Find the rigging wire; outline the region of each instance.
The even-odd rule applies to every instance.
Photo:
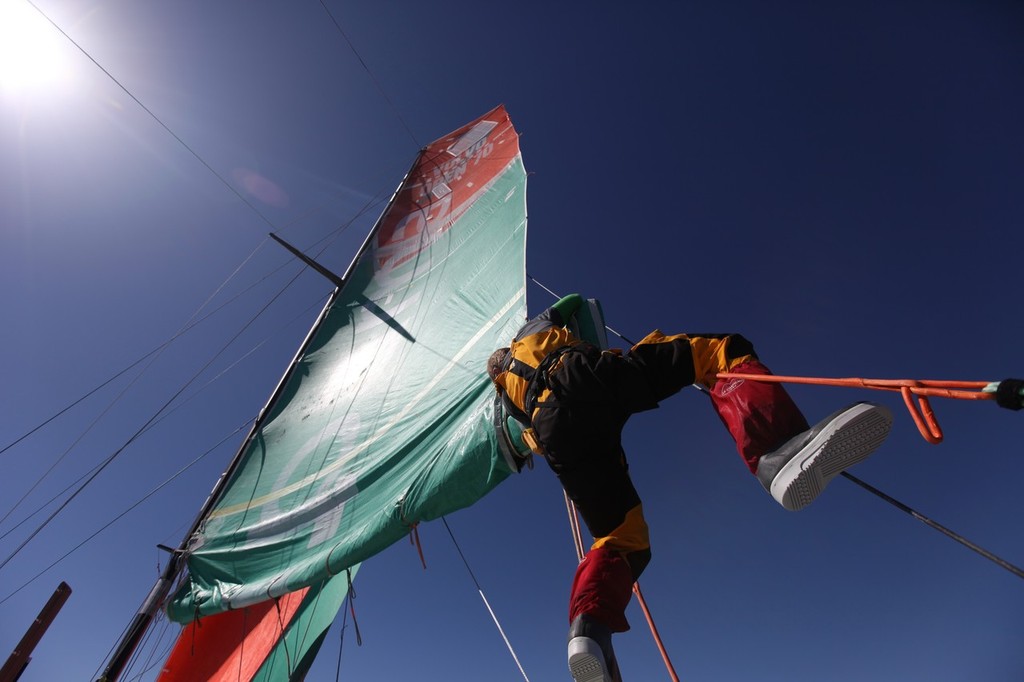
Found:
[[[459,545],[447,521],[446,517],[442,516],[441,519],[451,538],[477,590],[508,649],[521,674],[526,682],[530,682],[515,652],[496,615],[488,601],[468,562]]]
[[[130,670],[137,665],[139,665],[145,649],[149,644],[153,640],[159,641],[160,636],[155,634],[155,629],[148,631],[126,666],[126,671]],[[149,660],[152,656],[152,652],[147,656],[147,660],[140,664],[145,668],[131,678],[133,680],[140,680],[147,670],[151,668],[152,666]]]
[[[276,225],[217,171],[179,135],[172,129],[105,67],[101,64],[80,44],[65,31],[31,0],[26,0],[41,17],[63,36],[133,101],[168,134],[186,150],[265,223],[273,230],[277,229]],[[322,6],[337,30],[347,43],[365,70],[412,139],[414,143],[420,146],[417,139],[400,113],[339,23],[326,5],[321,1]],[[0,450],[0,454],[41,428],[113,380],[111,379],[91,391]],[[79,441],[75,441],[53,466],[58,464]],[[26,496],[52,471],[52,467],[29,491]],[[24,500],[23,496],[11,511],[15,509]],[[94,426],[96,421],[81,436],[83,437]],[[211,299],[219,293],[220,288],[211,295]],[[8,562],[0,563],[0,569]],[[134,367],[141,359],[130,366]],[[9,512],[0,522],[9,516]],[[114,377],[121,375],[126,369]],[[162,350],[166,345],[157,349]],[[178,333],[184,333],[184,329]],[[149,357],[150,353],[143,357]]]
[[[560,296],[527,273],[527,277],[535,284],[548,293],[556,299],[560,299]],[[605,328],[631,346],[635,345],[634,342],[606,324]]]
[[[210,303],[253,257],[267,241],[266,237],[235,269],[170,338],[119,372],[35,427],[0,450],[0,454],[12,447],[54,420],[142,362],[149,359],[148,363],[132,381],[87,427],[54,463],[35,482],[0,520],[2,524],[24,501],[53,471],[67,456],[75,446],[102,418],[120,399],[126,392],[174,341],[233,302],[249,289],[243,291],[203,317],[198,317]],[[285,266],[283,265],[259,281],[262,282]],[[44,507],[65,492],[67,488],[47,502]],[[38,510],[24,520],[30,519]],[[248,288],[255,287],[259,282]]]
[[[377,88],[379,93],[391,108],[394,113],[418,149],[422,146],[405,120],[374,74],[369,68],[367,64],[324,1],[320,0],[320,3],[331,20],[336,29],[349,46],[352,51]]]
[[[310,618],[306,621],[305,626],[299,634],[297,631],[296,644],[297,653],[303,651],[308,638],[313,631],[313,617],[316,613],[323,593],[322,587],[326,584],[326,580],[318,590],[310,613]],[[297,664],[301,665],[301,659]]]
[[[127,367],[74,400],[56,413],[0,448],[1,455],[50,423],[129,371],[148,357],[161,351],[177,339],[205,322],[211,317],[271,278],[275,274],[290,266],[292,261],[288,260],[266,273],[262,277],[199,318],[199,314],[224,289],[267,242],[265,238],[227,277],[189,318],[184,326],[168,339],[155,348],[145,353]],[[363,216],[382,200],[379,194],[369,200],[347,221],[340,225],[327,235],[313,243],[313,247],[324,243],[319,253],[323,253],[327,249],[359,218]],[[301,221],[304,216],[320,209],[314,208],[299,216],[285,225],[284,229]]]
[[[85,49],[48,16],[31,0],[25,0],[49,23],[58,31],[132,100],[162,128],[212,174],[266,224],[276,230],[274,223],[219,173],[187,143],[169,127],[110,72],[103,66]]]
[[[882,492],[846,471],[841,471],[841,475],[847,479],[915,518],[950,538],[1000,566],[1020,578],[1024,578],[1024,570],[1001,558],[915,510],[896,499]],[[694,384],[696,388],[710,398],[710,392],[702,386]],[[756,380],[754,376],[749,377]]]
[[[0,568],[4,567],[38,535],[64,509],[105,469],[113,463],[127,448],[133,442],[170,407],[172,403],[212,365],[216,359],[254,323],[299,277],[301,270],[277,293],[233,336],[192,376],[163,404],[160,409],[137,430],[113,453],[99,464],[95,470],[75,491],[69,498],[62,503],[21,543],[17,546],[11,554],[0,563]]]
[[[143,433],[147,432],[195,399],[204,391],[237,366],[248,357],[270,340],[272,335],[266,337],[235,360],[193,393],[185,398],[144,429]],[[5,538],[76,486],[96,470],[97,466],[85,473],[39,506],[19,522],[0,535],[0,540]],[[293,322],[309,313],[312,308],[321,303],[323,299],[320,299],[309,306],[283,326],[285,328],[290,327]]]
[[[8,446],[12,446],[54,419],[95,392],[155,353],[159,354],[175,340],[188,331],[224,308],[258,285],[290,265],[292,261],[288,260],[218,307],[201,318],[196,318],[202,311],[215,297],[240,271],[244,266],[266,242],[266,240],[256,247],[201,306],[196,310],[185,324],[172,337],[125,369],[64,409]],[[128,387],[126,387],[118,396],[87,428],[58,459],[15,504],[0,521],[6,520],[43,481],[69,453],[84,436],[113,406],[124,394]],[[194,393],[151,423],[144,427],[140,435],[162,421],[175,411],[190,401],[197,395],[269,340],[267,337],[240,357]],[[324,250],[360,217],[379,202],[381,196],[377,195],[367,201],[351,219],[320,239],[317,243],[325,242],[320,252]],[[56,500],[96,470],[94,468],[52,497],[23,519],[0,536],[1,540]],[[294,282],[298,274],[278,292],[278,297]],[[311,308],[307,307],[290,322],[306,314]],[[129,386],[133,385],[141,376],[141,372]],[[152,358],[149,364],[153,363],[156,358]],[[103,467],[102,463],[96,467]]]
[[[246,293],[290,265],[291,261],[285,262],[201,318],[195,318],[238,272],[243,265],[261,248],[261,244],[196,311],[187,323],[167,340],[96,387],[3,448],[0,453],[16,445],[104,387],[155,353],[159,354],[178,338],[229,305]],[[87,428],[58,459],[28,490],[0,520],[0,524],[7,519],[24,501],[52,472],[84,436],[123,395],[124,390]],[[162,421],[168,415],[179,408],[268,341],[270,337],[266,338],[240,357],[191,396],[174,408],[158,421]],[[321,253],[347,228],[379,199],[379,195],[369,201],[350,221],[334,231],[334,236],[328,235],[320,240],[328,242],[321,248]],[[1,540],[66,492],[88,474],[80,478],[52,497],[10,529],[1,535]],[[310,311],[310,306],[290,321],[298,319]],[[141,377],[141,373],[129,386],[133,384]]]
[[[274,224],[223,177],[188,144],[164,123],[161,119],[130,91],[107,69],[103,66],[86,50],[30,0],[26,0],[33,8],[39,14],[59,32],[128,96],[172,137],[216,177],[263,221],[273,229],[277,229]],[[35,427],[5,446],[0,450],[1,454],[51,422],[75,406],[154,353],[160,353],[171,341],[192,327],[186,323],[186,326],[165,343],[136,361],[110,379],[90,391]],[[51,467],[15,504],[0,521],[4,521],[24,500],[52,471],[66,456],[78,441],[74,442],[69,448]],[[214,291],[193,317],[200,311],[213,299],[256,252],[266,243],[266,238],[239,266],[231,276]],[[346,228],[372,204],[379,200],[379,194],[368,202],[353,219],[344,225],[341,230]],[[93,422],[79,438],[84,436],[97,422]],[[289,223],[294,224],[298,219]],[[337,30],[341,31],[339,25]]]
[[[206,457],[252,423],[255,419],[250,419],[241,425],[210,448],[187,464],[174,474],[98,529],[85,539],[26,582],[0,600],[1,605],[36,580],[112,525],[132,511],[184,473],[193,466]]]
[[[1020,578],[1024,578],[1024,570],[1010,563],[924,515],[884,493],[844,470],[841,475],[868,491],[913,517],[1000,566]]]
[[[137,651],[142,652],[149,646],[149,651],[142,663],[143,669],[131,679],[140,679],[157,665],[162,665],[173,647],[174,638],[170,639],[170,644],[162,644],[170,629],[170,621],[165,617],[160,619],[159,632],[152,637],[146,636],[140,643]],[[133,664],[131,660],[125,669],[126,674],[132,669]],[[161,574],[160,562],[157,561],[157,575]],[[99,670],[97,670],[92,680],[99,674]],[[152,639],[152,644],[148,641]],[[100,668],[103,665],[101,661]]]
[[[152,637],[147,636],[140,644],[140,652],[149,646],[149,651],[145,661],[141,662],[142,669],[131,678],[131,680],[142,680],[144,675],[164,663],[172,648],[166,645],[160,646],[167,634],[170,625],[167,620],[163,620],[160,626],[159,633]],[[126,674],[134,667],[137,661],[133,659],[126,667]],[[155,640],[150,643],[150,639]]]

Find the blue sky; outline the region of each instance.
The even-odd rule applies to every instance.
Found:
[[[0,445],[7,444],[172,337],[216,291],[204,314],[228,305],[67,414],[0,455],[3,514],[56,462],[54,470],[0,526],[2,533],[129,440],[300,268],[265,235],[272,230],[304,248],[348,224],[322,260],[342,270],[421,146],[504,102],[519,132],[529,178],[528,272],[554,291],[600,298],[611,326],[634,341],[650,331],[742,331],[778,374],[996,380],[1021,374],[1019,281],[1024,175],[1024,9],[1012,2],[560,3],[328,3],[344,37],[319,3],[40,1],[35,3],[89,55],[58,34],[50,53],[63,77],[0,79],[0,372],[4,382]],[[841,479],[803,513],[786,513],[750,478],[703,395],[688,390],[630,421],[624,442],[652,530],[654,558],[641,583],[680,676],[685,680],[1010,681],[1024,677],[1024,587],[1019,579]],[[26,682],[90,678],[154,582],[163,557],[155,544],[176,545],[232,453],[239,434],[24,589],[15,590],[259,412],[330,290],[319,276],[306,272],[182,394],[189,400],[134,441],[104,473],[0,572],[0,650],[9,651],[61,579],[75,590],[23,678]],[[428,569],[422,570],[415,549],[401,542],[365,565],[356,584],[362,647],[346,632],[340,679],[522,680],[442,524],[421,528]],[[812,421],[853,400],[878,399],[898,415],[891,439],[854,474],[1018,565],[1024,564],[1019,523],[1020,416],[984,403],[933,401],[947,439],[936,447],[923,442],[895,395],[836,388],[795,388],[792,393]],[[557,481],[540,466],[447,519],[531,680],[568,680],[564,660],[566,596],[575,561]],[[615,641],[628,680],[668,680],[639,611],[630,607],[634,630]],[[339,636],[333,629],[310,680],[334,680]],[[0,539],[5,559],[27,535],[31,521]],[[530,310],[537,313],[554,299],[531,284]]]

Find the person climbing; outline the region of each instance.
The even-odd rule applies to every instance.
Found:
[[[840,471],[867,458],[888,435],[893,415],[883,406],[862,402],[840,409],[812,427],[780,384],[741,379],[717,380],[718,372],[769,375],[750,342],[740,334],[680,334],[668,336],[654,330],[628,352],[601,349],[577,337],[566,327],[584,302],[578,293],[563,298],[519,329],[509,347],[499,348],[488,359],[487,370],[507,412],[525,426],[524,439],[534,452],[543,456],[578,509],[595,541],[576,571],[571,590],[569,612],[568,666],[576,682],[622,682],[611,641],[612,634],[630,629],[624,613],[634,584],[652,557],[640,498],[632,483],[621,441],[622,429],[631,414],[655,408],[660,401],[697,382],[710,390],[713,407],[730,433],[748,469],[786,510],[799,510],[811,503]]]

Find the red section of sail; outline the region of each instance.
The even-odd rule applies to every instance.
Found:
[[[471,205],[477,194],[502,172],[519,153],[518,136],[503,106],[499,106],[483,116],[427,146],[422,152],[380,223],[374,243],[375,257],[379,269],[389,270],[414,257],[446,231]]]
[[[200,680],[211,682],[248,682],[259,669],[276,645],[301,605],[308,587],[286,595],[277,600],[269,600],[246,608],[224,612],[192,622],[183,629],[159,677],[159,682],[193,682]]]

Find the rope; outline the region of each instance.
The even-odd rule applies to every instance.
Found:
[[[928,396],[967,400],[995,400],[996,394],[982,391],[992,382],[976,381],[946,381],[903,379],[827,378],[772,375],[755,375],[739,373],[724,372],[716,375],[717,379],[747,379],[769,383],[788,383],[851,387],[900,392],[911,416],[923,438],[932,445],[942,442],[943,434],[928,400]],[[913,401],[916,395],[917,404]]]
[[[566,504],[569,518],[570,528],[576,550],[578,562],[582,562],[585,555],[585,550],[582,539],[581,531],[579,523],[579,518],[573,503],[566,492],[563,489],[563,494]]]
[[[524,680],[530,682],[515,652],[496,615],[488,601],[466,558],[458,544],[452,531],[445,517],[443,515],[441,519],[451,538],[483,602],[496,626]]]
[[[748,379],[772,383],[791,383],[853,387],[900,392],[906,406],[923,438],[934,445],[942,441],[943,435],[927,397],[938,397],[966,400],[992,400],[996,397],[994,393],[984,391],[993,383],[982,381],[955,381],[899,379],[830,378],[769,375],[754,375],[726,372],[717,374],[718,379]],[[915,518],[1019,577],[1024,578],[1023,570],[848,473],[843,471],[842,476]],[[671,677],[677,682],[677,677],[637,584],[634,590]],[[566,494],[566,503],[570,510],[570,525],[579,558],[583,556],[578,516]],[[528,274],[529,280],[557,299],[561,298],[556,293]],[[607,330],[633,346],[631,341],[607,325]],[[696,388],[710,397],[709,391],[696,383]]]
[[[346,575],[348,586],[348,593],[347,597],[349,605],[349,610],[351,614],[353,624],[356,634],[356,640],[357,646],[362,646],[362,641],[361,632],[358,625],[354,608],[354,601],[356,597],[351,573],[351,569],[346,569]]]
[[[426,571],[427,567],[424,554],[420,540],[418,530],[418,523],[411,525],[409,537],[410,539],[410,543],[416,547],[423,569]]]
[[[287,639],[286,634],[286,627],[280,605],[280,597],[275,597],[274,601],[277,617],[277,624],[279,636],[278,641],[282,644],[286,659],[286,669],[290,678],[294,671]],[[244,644],[245,638],[242,639]],[[240,677],[239,682],[242,682]]]
[[[345,601],[342,606],[342,621],[340,629],[339,644],[336,668],[335,682],[340,682],[340,672],[342,656],[344,644],[344,637],[347,626],[348,614],[346,607],[347,606],[351,596],[351,586],[350,591],[346,596]]]
[[[639,582],[633,584],[633,591],[643,612],[656,644],[671,679],[675,682],[679,682],[678,676],[671,661],[649,609],[640,589]]]
[[[637,601],[645,617],[655,643],[661,655],[667,671],[673,682],[680,682],[650,611],[640,589],[639,583],[635,582],[632,588],[633,594],[637,596]],[[579,561],[582,562],[584,556],[582,535],[578,512],[574,504],[565,492],[563,491],[569,512],[571,533],[576,547]]]

